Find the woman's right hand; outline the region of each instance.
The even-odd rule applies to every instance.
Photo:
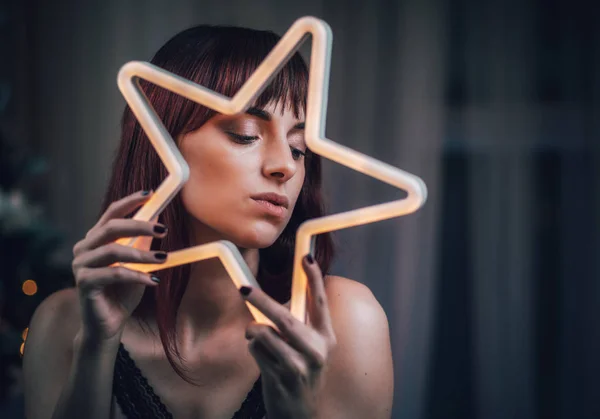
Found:
[[[148,192],[137,192],[111,204],[96,224],[88,232],[85,238],[78,242],[73,249],[74,258],[72,266],[81,305],[82,325],[81,333],[88,339],[103,341],[119,338],[127,320],[140,302],[146,286],[158,286],[159,279],[150,274],[134,271],[118,265],[120,262],[149,263],[164,263],[168,254],[164,252],[148,251],[152,238],[163,238],[167,232],[167,228],[160,224],[123,218],[145,203],[152,194]],[[116,240],[127,237],[140,237],[134,247],[117,244]]]

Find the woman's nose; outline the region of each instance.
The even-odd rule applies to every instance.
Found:
[[[297,161],[294,160],[290,147],[286,139],[273,139],[268,144],[263,165],[263,174],[267,177],[272,178],[276,178],[281,181],[284,182],[293,177],[297,169]]]

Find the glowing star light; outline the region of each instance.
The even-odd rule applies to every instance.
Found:
[[[304,17],[295,22],[232,99],[145,62],[129,62],[122,67],[118,75],[118,85],[123,95],[166,167],[169,174],[146,204],[135,214],[134,219],[148,221],[157,216],[181,189],[189,177],[189,168],[171,137],[141,90],[137,79],[144,79],[222,114],[231,115],[240,113],[248,109],[277,73],[303,43],[308,33],[313,37],[311,54],[305,128],[305,139],[307,147],[315,153],[343,165],[406,191],[407,198],[310,220],[303,223],[297,231],[292,284],[291,313],[299,320],[306,321],[306,297],[307,279],[301,264],[303,256],[313,251],[315,235],[409,214],[420,208],[425,202],[427,191],[424,182],[418,177],[325,138],[325,125],[332,39],[331,28],[323,21],[313,17]],[[167,261],[162,264],[124,264],[127,268],[150,272],[215,257],[219,257],[236,286],[248,285],[258,287],[257,282],[235,245],[227,241],[219,241],[169,253]],[[254,317],[259,322],[273,325],[258,309],[247,303]],[[135,239],[123,239],[119,243],[134,245]]]

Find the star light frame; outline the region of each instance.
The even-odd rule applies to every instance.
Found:
[[[302,257],[314,251],[315,235],[361,225],[409,214],[417,210],[424,204],[427,194],[426,185],[419,177],[325,138],[325,127],[332,42],[332,33],[328,24],[320,19],[309,16],[297,19],[232,99],[146,62],[134,61],[126,63],[120,70],[118,76],[118,87],[166,167],[169,174],[148,201],[134,216],[135,220],[148,221],[159,215],[181,189],[189,177],[189,167],[172,138],[155,112],[139,85],[138,79],[143,79],[223,114],[230,115],[245,112],[302,44],[308,36],[312,35],[305,128],[305,139],[307,147],[313,152],[347,167],[406,191],[407,197],[393,201],[308,220],[301,224],[297,232],[293,268],[291,303],[290,309],[293,316],[303,322],[307,321],[306,310],[307,277],[302,267]],[[228,241],[219,241],[178,251],[170,252],[166,262],[162,264],[122,264],[128,268],[144,272],[151,272],[215,257],[219,257],[237,288],[246,285],[260,287],[236,246]],[[248,307],[257,322],[273,325],[271,321],[247,301]],[[135,245],[135,239],[120,239],[120,244]]]

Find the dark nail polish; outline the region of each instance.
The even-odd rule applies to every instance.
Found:
[[[166,260],[167,256],[167,253],[165,252],[156,252],[154,255],[156,259],[161,260]]]
[[[306,255],[306,259],[309,264],[313,264],[314,262],[314,260],[311,254],[307,254],[309,255]]]
[[[162,234],[166,232],[167,231],[167,227],[166,226],[157,224],[158,225],[155,225],[153,230],[154,230],[155,233]]]
[[[151,280],[154,282],[158,284],[159,282],[160,284],[160,278],[159,278],[155,276],[151,276]]]
[[[146,190],[142,191],[141,195],[144,196],[146,196],[150,194],[150,191],[149,190]]]
[[[242,296],[247,297],[250,293],[252,290],[251,288],[246,286],[241,286],[239,290]]]

